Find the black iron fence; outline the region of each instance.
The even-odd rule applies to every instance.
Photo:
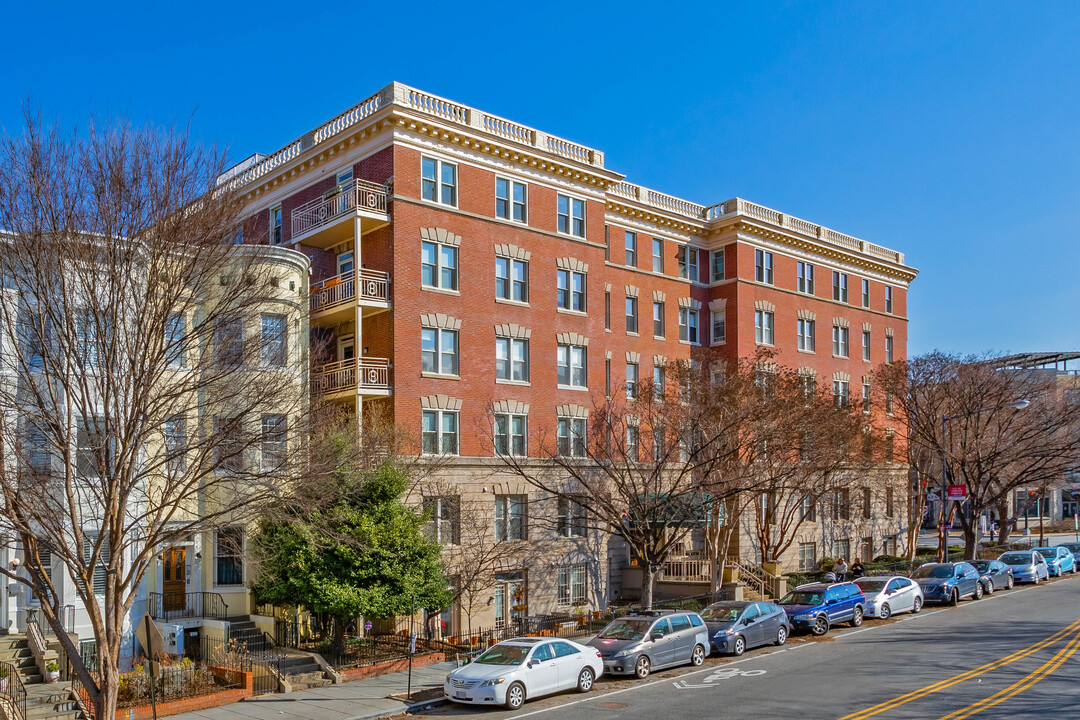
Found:
[[[189,618],[207,618],[223,620],[228,619],[228,606],[219,593],[203,591],[188,593],[166,593],[154,592],[149,594],[148,603],[148,611],[153,619],[168,621]]]
[[[12,705],[15,712],[15,717],[27,718],[27,696],[26,689],[18,672],[18,668],[15,664],[7,662],[0,662],[0,695],[6,703]]]

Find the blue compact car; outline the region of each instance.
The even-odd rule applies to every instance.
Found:
[[[1076,561],[1071,551],[1064,547],[1037,547],[1034,550],[1042,555],[1046,560],[1048,567],[1049,575],[1060,577],[1066,572],[1073,573],[1077,571]]]
[[[1043,579],[1047,579],[1049,575],[1048,563],[1041,553],[1030,550],[1019,550],[1004,552],[998,559],[1011,568],[1016,582],[1030,582],[1037,584]]]
[[[777,603],[787,614],[794,629],[808,631],[815,635],[823,635],[828,632],[829,628],[841,622],[848,622],[854,627],[861,625],[865,613],[866,599],[860,587],[853,583],[815,583],[801,586],[790,592]]]
[[[922,588],[926,602],[945,603],[956,606],[961,598],[970,596],[972,600],[980,600],[985,592],[981,573],[972,564],[965,562],[955,563],[928,563],[919,567],[911,576]]]

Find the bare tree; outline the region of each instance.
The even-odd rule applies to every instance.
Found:
[[[988,358],[952,355],[936,352],[878,369],[879,385],[894,398],[898,418],[909,427],[911,453],[926,452],[944,462],[949,483],[967,487],[967,512],[957,514],[964,533],[967,559],[974,557],[980,517],[987,508],[1004,506],[1014,490],[1054,483],[1080,468],[1080,416],[1077,397],[1058,388],[1055,374],[1035,370],[999,368]],[[1019,411],[1014,404],[1024,399],[1030,406]],[[943,418],[947,418],[945,438],[942,433]],[[943,548],[945,539],[938,533]]]
[[[274,248],[233,245],[238,225],[235,199],[226,188],[214,186],[223,158],[194,144],[185,131],[93,126],[84,134],[63,134],[28,114],[24,134],[0,142],[0,272],[5,280],[0,315],[5,377],[0,386],[2,462],[0,466],[0,533],[19,548],[21,568],[0,567],[3,579],[24,584],[41,600],[41,613],[63,645],[99,718],[115,715],[120,670],[118,660],[130,612],[159,553],[194,534],[245,523],[253,511],[287,487],[306,413],[306,262],[298,254]],[[99,653],[99,672],[91,675],[62,625],[60,577],[84,605]]]

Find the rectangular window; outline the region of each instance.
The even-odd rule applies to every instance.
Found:
[[[697,249],[690,246],[680,246],[677,252],[677,259],[678,263],[679,277],[689,279],[695,281],[699,280],[697,253]]]
[[[638,396],[639,368],[638,363],[628,361],[626,373],[626,398],[630,400],[636,400]]]
[[[425,511],[430,517],[430,526],[429,536],[435,541],[446,544],[458,544],[460,540],[460,502],[458,497],[454,496],[426,497],[423,502]]]
[[[500,495],[495,497],[495,531],[496,541],[526,540],[526,509],[527,499],[525,495]]]
[[[894,489],[891,485],[886,487],[886,517],[894,517],[895,513],[895,504]]]
[[[565,457],[586,457],[586,418],[580,418],[558,417],[557,422],[557,444],[559,455]]]
[[[635,232],[625,231],[625,265],[632,267],[637,267],[637,236]]]
[[[557,304],[558,308],[580,312],[586,312],[586,275],[581,272],[559,269],[557,273]]]
[[[891,391],[887,391],[885,397],[885,410],[887,415],[892,416],[894,413],[894,404],[893,395]]]
[[[529,382],[528,340],[515,338],[496,337],[496,374],[498,379],[525,382]]]
[[[864,330],[862,333],[862,358],[866,363],[871,361],[871,330]]]
[[[605,397],[611,398],[611,383],[612,379],[611,374],[611,359],[606,357],[605,362]]]
[[[585,204],[583,200],[560,194],[557,197],[557,226],[558,232],[582,237],[586,237],[585,218]]]
[[[848,341],[849,337],[849,328],[837,325],[833,327],[833,355],[837,357],[848,357],[849,345]]]
[[[870,487],[863,487],[861,490],[861,495],[862,515],[863,519],[870,519],[872,515],[872,499]]]
[[[755,340],[758,345],[770,345],[774,344],[774,313],[762,310],[755,310]]]
[[[264,415],[261,419],[261,466],[264,471],[282,470],[286,460],[287,444],[287,423],[285,415]]]
[[[422,157],[422,198],[429,201],[452,206],[457,206],[457,165],[437,159]]]
[[[663,256],[663,240],[659,238],[654,238],[652,241],[652,268],[655,273],[663,273],[664,269]]]
[[[773,253],[761,250],[755,250],[755,277],[758,282],[773,284]]]
[[[280,245],[282,242],[282,207],[278,205],[270,209],[270,245]]]
[[[712,282],[717,282],[725,279],[725,258],[724,249],[711,251],[711,278]]]
[[[661,425],[653,428],[653,439],[652,443],[653,455],[653,462],[658,463],[664,463],[666,459],[666,448],[667,446],[665,430]]]
[[[864,308],[870,308],[869,280],[864,278],[865,279],[861,279],[861,301]]]
[[[523,456],[527,455],[527,416],[522,414],[512,414],[500,413],[495,415],[494,421],[495,451],[498,455]]]
[[[811,494],[803,494],[800,510],[800,520],[807,522],[816,522],[816,505],[814,498]]]
[[[833,274],[833,300],[848,303],[848,274],[834,271]]]
[[[244,531],[242,527],[230,527],[216,530],[215,555],[215,584],[219,586],[242,586],[244,582],[244,568],[243,564],[244,546]]]
[[[168,367],[178,369],[186,366],[186,350],[185,345],[186,323],[184,315],[180,314],[173,314],[168,317],[166,327],[166,363]]]
[[[871,408],[871,385],[867,382],[862,383],[862,408],[864,413],[869,413]]]
[[[180,473],[185,469],[186,435],[186,425],[184,416],[173,416],[166,420],[164,426],[164,446],[166,469],[172,473]]]
[[[893,288],[890,286],[885,286],[885,309],[886,313],[893,314]]]
[[[575,605],[586,602],[586,564],[578,564],[558,568],[558,605],[563,606]]]
[[[814,264],[801,261],[797,263],[797,288],[798,292],[810,295],[814,295]]]
[[[262,367],[285,367],[287,360],[287,327],[285,315],[261,315],[261,335],[260,358]]]
[[[502,178],[496,177],[496,217],[523,223],[527,223],[527,188],[526,184]]]
[[[422,372],[450,375],[458,375],[458,332],[439,328],[426,328],[422,328],[421,347]]]
[[[449,455],[457,455],[459,451],[458,444],[458,415],[457,411],[437,410],[425,410],[422,414],[422,453],[430,455],[442,454]]]
[[[77,424],[76,453],[76,468],[79,478],[89,478],[106,477],[111,474],[114,458],[115,444],[106,432],[103,420],[84,420],[80,419]]]
[[[626,459],[631,462],[639,462],[639,427],[629,424],[626,428]]]
[[[528,261],[512,259],[504,257],[496,257],[496,296],[502,299],[520,302],[528,302]]]
[[[726,342],[726,310],[720,310],[711,312],[711,344],[717,344]]]
[[[566,345],[560,344],[557,348],[557,381],[560,386],[584,388],[587,386],[586,359],[586,347],[577,345]]]
[[[834,401],[837,407],[847,407],[849,402],[849,382],[842,380],[834,380],[833,387],[834,397]]]
[[[214,421],[214,465],[216,470],[223,472],[238,472],[244,469],[244,443],[242,422],[238,417],[216,417]]]
[[[892,336],[886,336],[885,341],[886,359],[886,363],[892,363],[894,359],[893,354],[894,340]]]
[[[815,352],[815,321],[807,319],[797,319],[798,349],[807,352]]]
[[[558,501],[557,533],[559,537],[586,537],[586,514],[584,504],[575,499],[561,496]]]
[[[654,365],[653,376],[653,394],[655,400],[660,401],[664,399],[666,387],[666,374],[664,366],[660,365]]]
[[[625,301],[626,327],[626,333],[638,334],[638,302],[636,297],[627,297]]]
[[[850,494],[848,489],[843,489],[836,492],[835,496],[836,510],[836,519],[843,520],[850,520],[851,513]],[[844,546],[850,545],[848,540],[840,540],[837,544],[840,550],[840,556],[847,558],[849,555],[849,548]]]
[[[665,303],[654,300],[653,307],[653,329],[654,337],[663,339],[665,331]]]
[[[817,570],[816,549],[816,543],[799,543],[799,571],[810,571]]]
[[[219,367],[230,368],[240,367],[244,361],[244,346],[243,323],[242,318],[225,318],[218,321],[215,330],[215,340],[216,362]]]
[[[865,558],[865,562],[871,562],[874,556],[874,543],[872,537],[865,537],[862,541],[862,557]]]
[[[111,555],[108,538],[102,542],[97,561],[94,566],[92,578],[92,588],[94,596],[103,596],[106,590],[107,568]],[[99,533],[95,532],[86,532],[84,536],[84,563],[90,563],[93,550],[93,545],[98,541]]]
[[[682,341],[697,344],[699,340],[698,331],[698,310],[689,308],[679,308],[679,339]]]
[[[458,247],[425,241],[422,245],[421,269],[422,273],[422,286],[454,291],[458,290]]]

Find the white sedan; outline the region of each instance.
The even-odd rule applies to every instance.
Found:
[[[919,613],[924,603],[923,591],[918,584],[908,578],[900,576],[868,576],[859,578],[854,581],[863,592],[866,598],[865,616],[869,618],[887,619],[893,614],[908,612]]]
[[[453,702],[487,705],[503,705],[516,711],[527,699],[571,689],[587,693],[603,670],[603,662],[597,650],[563,639],[524,637],[501,642],[489,648],[472,662],[449,673],[444,684],[444,696]]]

